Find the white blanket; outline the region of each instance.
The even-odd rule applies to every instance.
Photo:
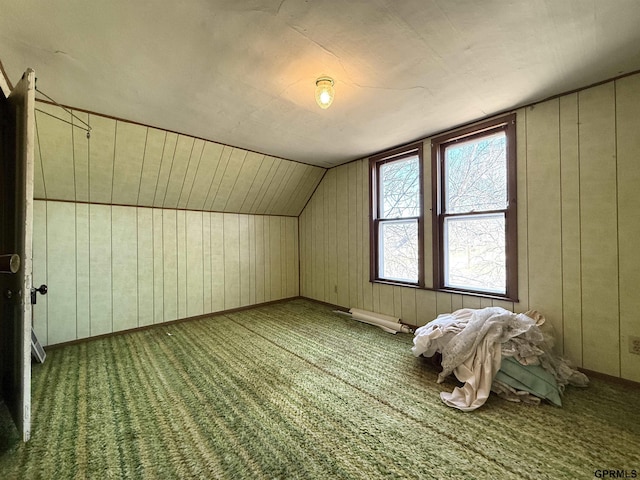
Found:
[[[435,320],[416,330],[412,352],[417,356],[424,354],[429,357],[437,351],[441,351],[443,370],[437,379],[440,384],[452,371],[464,385],[454,389],[452,393],[441,392],[441,398],[446,404],[464,411],[474,410],[484,404],[490,393],[494,376],[500,368],[502,356],[502,344],[517,336],[524,338],[530,337],[534,343],[542,340],[542,335],[533,319],[523,314],[515,314],[499,307],[489,307],[480,310],[470,309],[462,309],[450,314],[441,315]]]

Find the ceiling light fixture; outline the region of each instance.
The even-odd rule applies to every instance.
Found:
[[[332,104],[334,97],[335,93],[334,84],[334,80],[327,76],[320,76],[316,81],[315,97],[317,103],[322,109],[326,109]]]

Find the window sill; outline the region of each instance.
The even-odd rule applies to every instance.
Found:
[[[472,297],[476,297],[515,303],[519,303],[519,299],[497,294],[479,292],[444,288],[434,288],[422,286],[414,284],[377,279],[369,282],[386,285],[404,287],[449,294],[456,295],[462,295]]]

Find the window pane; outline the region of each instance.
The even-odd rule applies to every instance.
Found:
[[[507,187],[506,136],[504,131],[481,138],[459,143],[446,147],[445,152],[445,201],[444,212],[449,213],[460,213],[477,211],[498,210],[507,208]]]
[[[379,263],[379,272],[380,278],[416,283],[418,282],[418,267],[419,263],[418,248],[418,223],[416,219],[409,221],[380,222]]]
[[[383,164],[380,168],[381,218],[391,218],[414,217],[419,215],[419,165],[418,156]]]
[[[491,214],[460,217],[454,217],[446,218],[444,222],[445,264],[445,286],[505,294],[506,287],[505,218],[503,214]]]

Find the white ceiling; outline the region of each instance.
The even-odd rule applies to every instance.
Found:
[[[60,103],[275,156],[327,167],[384,150],[473,120],[640,69],[640,0],[281,0],[184,0],[180,1],[122,0],[95,1],[79,0],[22,0],[3,3],[0,19],[0,58],[11,81],[15,83],[27,66],[35,69],[39,88]],[[323,73],[336,80],[336,98],[329,110],[321,110],[314,102],[314,81]]]

